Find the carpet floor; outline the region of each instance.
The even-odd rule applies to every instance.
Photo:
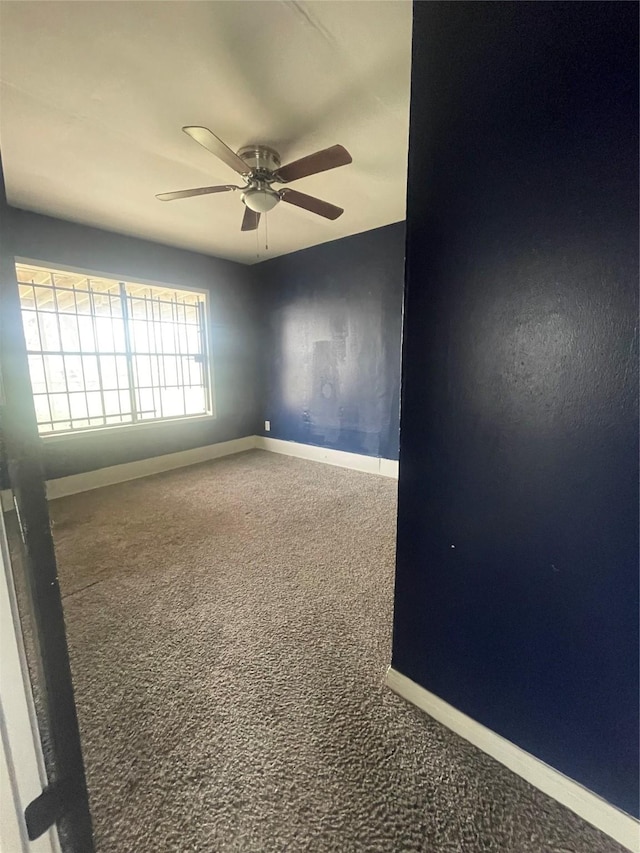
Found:
[[[257,451],[54,501],[51,506],[72,665],[98,853],[397,853],[416,850],[425,853],[618,853],[622,848],[463,740],[390,692],[383,683],[391,646],[396,484],[392,480]]]

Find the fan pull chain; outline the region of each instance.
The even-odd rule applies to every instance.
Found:
[[[256,258],[258,259],[260,258],[260,254],[259,243],[260,243],[259,238],[259,229],[257,228],[255,229],[256,237]]]
[[[268,217],[266,213],[265,213],[264,217],[265,223],[265,251],[268,251]]]

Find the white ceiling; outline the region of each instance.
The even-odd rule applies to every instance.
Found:
[[[163,203],[153,198],[156,193],[219,183],[238,183],[234,172],[180,131],[183,125],[206,125],[235,150],[249,143],[265,143],[277,149],[284,163],[340,142],[352,153],[353,164],[297,181],[295,188],[346,208],[342,218],[332,222],[282,203],[268,217],[269,252],[264,252],[264,228],[260,227],[261,260],[401,220],[405,214],[411,27],[411,3],[403,0],[293,2],[237,0],[230,2],[30,2],[3,0],[0,4],[0,134],[8,200],[14,206],[247,263],[256,262],[256,232],[240,233],[243,208],[238,192]]]

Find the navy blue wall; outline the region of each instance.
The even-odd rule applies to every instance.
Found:
[[[399,223],[282,257],[251,267],[15,209],[8,208],[14,228],[14,255],[55,265],[85,268],[110,275],[208,288],[211,296],[211,334],[217,418],[208,420],[140,426],[134,431],[88,432],[69,438],[47,440],[44,445],[45,474],[52,478],[262,432],[264,419],[271,419],[271,436],[392,459],[398,458],[400,346],[404,259],[404,223]]]
[[[638,815],[638,319],[637,3],[416,3],[412,81],[396,601],[392,665],[456,707],[630,813]]]
[[[391,459],[398,459],[399,390],[402,300],[404,281],[404,223],[398,223],[261,263],[259,269],[267,300],[265,354],[265,418],[271,421],[270,437]]]
[[[262,288],[258,286],[255,268],[207,256],[15,209],[8,208],[7,213],[12,219],[14,245],[10,248],[13,255],[55,265],[79,267],[127,279],[137,277],[178,286],[182,285],[208,289],[210,294],[211,324],[211,341],[216,409],[216,419],[209,419],[137,426],[135,430],[111,430],[99,433],[89,432],[66,438],[44,441],[45,476],[52,478],[255,434],[262,421],[262,394],[259,373],[263,316],[260,303]]]

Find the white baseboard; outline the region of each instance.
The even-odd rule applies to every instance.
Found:
[[[50,480],[46,484],[47,496],[49,500],[124,482],[234,454],[255,448],[255,435],[149,458]],[[2,507],[5,511],[13,508],[12,492],[6,489],[1,495]]]
[[[396,693],[504,765],[534,786],[563,805],[634,853],[640,853],[640,822],[603,799],[599,796],[466,715],[390,666],[386,678],[386,684]]]
[[[399,461],[390,459],[380,458],[379,460],[380,466],[379,471],[380,475],[395,479],[399,479]]]
[[[398,479],[398,461],[386,459],[305,444],[266,437],[256,436],[256,448],[304,459]]]
[[[399,462],[395,460],[385,459],[253,435],[233,440],[107,467],[47,481],[47,496],[50,500],[131,480],[187,466],[256,448],[309,460],[397,479]],[[5,512],[13,508],[13,499],[11,490],[5,490],[0,493],[0,505]]]

